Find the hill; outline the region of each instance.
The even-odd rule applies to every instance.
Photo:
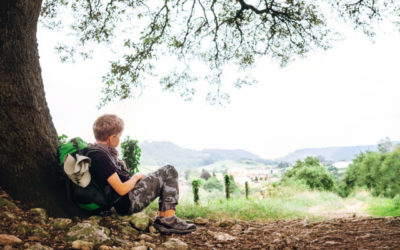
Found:
[[[159,142],[161,141],[151,142],[146,141],[138,145],[142,148],[141,165],[151,165],[160,166],[168,164],[174,165],[178,168],[188,168],[209,165],[217,161],[232,160],[232,161],[249,160],[262,163],[268,163],[269,161],[247,151],[239,149],[229,150],[219,149],[215,149],[193,150],[180,147],[170,142]]]
[[[349,161],[353,159],[362,152],[371,151],[378,151],[378,145],[365,145],[363,146],[354,146],[336,147],[314,148],[310,148],[300,149],[293,152],[283,157],[275,159],[277,161],[282,161],[293,162],[299,159],[303,159],[308,156],[312,156],[316,157],[321,158],[327,161]],[[398,145],[400,142],[396,141],[397,142],[393,142],[393,145]]]

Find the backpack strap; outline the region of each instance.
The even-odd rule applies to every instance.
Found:
[[[72,138],[70,141],[72,142],[74,147],[75,147],[77,154],[78,152],[81,156],[82,154],[81,149],[80,149],[77,141],[76,138]]]

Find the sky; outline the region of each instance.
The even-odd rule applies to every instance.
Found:
[[[79,60],[75,63],[61,63],[53,48],[64,34],[39,28],[38,37],[40,60],[47,101],[58,134],[65,134],[71,137],[78,136],[93,143],[92,124],[99,115],[106,113],[115,113],[125,121],[124,137],[129,136],[140,141],[169,141],[183,147],[200,150],[206,148],[235,149],[243,149],[267,159],[281,157],[300,148],[366,145],[375,144],[380,140],[388,136],[391,140],[400,140],[400,62],[400,33],[383,28],[373,42],[358,32],[347,32],[345,40],[335,43],[333,48],[327,51],[312,52],[305,58],[296,60],[284,68],[279,67],[279,63],[267,57],[258,60],[256,66],[250,73],[258,81],[258,85],[229,90],[230,102],[225,107],[208,105],[203,97],[196,96],[192,102],[186,102],[177,94],[162,92],[155,79],[148,79],[148,86],[141,97],[123,102],[116,101],[99,110],[96,108],[101,97],[102,77],[107,71],[111,54],[107,49],[96,53],[92,60],[83,61]],[[235,81],[230,78],[230,69],[226,70],[224,79],[227,83]]]

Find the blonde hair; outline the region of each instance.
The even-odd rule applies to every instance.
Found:
[[[93,125],[93,130],[96,140],[104,141],[108,139],[109,136],[118,134],[122,132],[124,128],[124,123],[122,119],[115,115],[111,114],[106,114],[97,118]]]

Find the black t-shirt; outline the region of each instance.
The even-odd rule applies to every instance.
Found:
[[[128,181],[130,177],[124,174],[117,170],[121,168],[112,160],[109,155],[104,152],[100,151],[90,152],[90,157],[92,162],[89,170],[92,178],[103,190],[108,184],[107,180],[112,174],[117,173],[122,182]],[[128,195],[123,195],[114,206],[119,214],[123,214],[127,213],[130,203]],[[119,195],[111,188],[114,193],[113,195]]]

